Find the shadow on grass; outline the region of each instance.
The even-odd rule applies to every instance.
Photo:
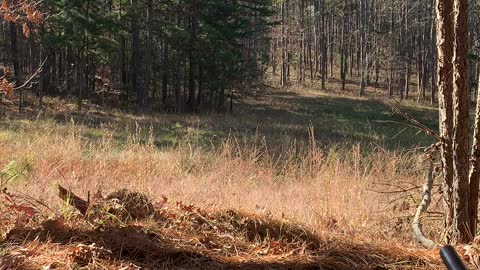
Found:
[[[244,108],[240,107],[240,112],[245,113],[251,111],[256,123],[261,123],[270,134],[290,134],[291,138],[303,141],[308,141],[308,134],[306,128],[310,125],[314,128],[316,140],[325,145],[340,144],[358,144],[384,147],[390,149],[405,148],[428,145],[432,144],[432,139],[415,129],[404,125],[409,123],[401,117],[393,113],[389,106],[376,100],[361,100],[347,97],[322,95],[314,96],[305,96],[290,92],[288,93],[275,93],[260,106],[256,104],[243,104]],[[404,106],[403,109],[413,117],[432,129],[437,131],[438,127],[436,110],[418,107]]]
[[[401,149],[432,144],[432,140],[416,130],[405,126],[406,121],[399,116],[393,114],[388,106],[376,100],[359,99],[334,95],[310,95],[272,90],[267,94],[254,98],[247,98],[234,105],[234,113],[223,115],[212,114],[196,115],[161,114],[157,113],[145,114],[137,114],[114,110],[91,109],[86,112],[65,112],[43,117],[60,125],[66,125],[73,122],[85,126],[84,135],[89,140],[100,140],[108,131],[112,133],[112,138],[120,145],[124,144],[131,135],[137,133],[139,143],[145,143],[150,139],[154,145],[160,148],[176,146],[179,142],[196,143],[203,145],[210,145],[222,142],[230,135],[240,138],[264,138],[269,146],[276,147],[294,142],[309,144],[309,126],[314,127],[316,140],[326,147],[333,145],[350,145],[359,144],[373,148],[378,146],[390,149]],[[410,106],[406,106],[405,110],[415,118],[434,130],[437,130],[437,113],[432,109]],[[1,129],[18,130],[20,124],[0,120]]]

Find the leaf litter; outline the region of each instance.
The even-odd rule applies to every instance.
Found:
[[[269,215],[250,214],[233,210],[212,211],[179,201],[173,203],[165,196],[158,202],[152,202],[143,194],[123,189],[105,196],[97,195],[95,200],[84,200],[69,191],[62,199],[74,197],[82,210],[66,219],[59,214],[54,218],[40,220],[16,225],[6,233],[2,246],[5,250],[0,253],[0,270],[7,269],[443,269],[436,250],[409,249],[387,243],[374,244],[350,237],[343,237],[325,232],[316,232],[307,227],[284,218],[276,220]]]

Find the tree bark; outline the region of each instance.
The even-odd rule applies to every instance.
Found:
[[[346,16],[345,17],[346,9],[346,0],[343,1],[343,6],[344,14],[342,18],[341,36],[340,49],[340,63],[341,65],[340,70],[340,74],[342,85],[342,90],[345,90],[346,80],[346,61],[345,57],[346,51],[345,46]]]
[[[11,22],[9,24],[10,35],[11,57],[14,70],[15,83],[17,86],[21,85],[21,79],[22,73],[18,48],[18,44],[17,27],[15,23]],[[19,111],[21,112],[23,109],[23,89],[19,89]]]
[[[468,243],[475,237],[476,231],[469,226],[469,200],[464,199],[469,196],[468,163],[469,165],[469,132],[468,91],[467,87],[468,75],[468,0],[455,0],[454,10],[455,18],[455,24],[454,28],[455,38],[455,47],[453,61],[454,66],[453,99],[453,122],[454,126],[453,139],[453,157],[454,181],[453,186],[454,198],[454,206],[453,241],[457,243]]]
[[[365,75],[367,62],[366,56],[367,58],[366,45],[366,16],[367,0],[360,0],[360,21],[361,19],[360,28],[361,28],[360,33],[361,37],[360,38],[360,57],[361,61],[360,66],[361,73],[360,86],[360,96],[364,96],[365,94],[366,80]]]
[[[285,1],[282,1],[281,6],[281,46],[282,54],[281,61],[282,59],[281,80],[281,86],[286,88],[287,84],[287,61],[286,56],[287,58],[287,54],[286,45],[287,47],[286,40],[286,20],[285,9],[286,9],[285,5],[286,5]]]
[[[188,91],[187,108],[188,112],[194,112],[196,107],[195,94],[195,72],[194,49],[193,45],[196,39],[195,34],[195,19],[193,15],[189,17],[190,42],[188,52],[189,71],[188,78],[189,76]],[[191,6],[193,14],[194,6]]]
[[[436,0],[437,40],[437,53],[438,57],[437,72],[437,80],[439,100],[440,124],[440,135],[443,141],[441,149],[442,167],[444,180],[443,193],[443,197],[445,205],[445,223],[447,242],[450,243],[452,239],[452,230],[454,214],[453,209],[453,140],[453,102],[452,98],[453,84],[453,78],[451,75],[453,72],[453,66],[452,62],[454,51],[454,21],[451,15],[453,12],[453,0]]]
[[[327,0],[321,0],[321,21],[322,21],[321,25],[322,29],[321,31],[322,35],[321,46],[321,69],[322,73],[321,78],[321,89],[325,91],[325,85],[327,77],[327,65],[328,61],[327,56],[327,50],[326,19],[325,13],[326,11],[326,6],[325,1]]]
[[[165,42],[164,41],[163,48],[163,64],[164,68],[162,71],[162,92],[161,97],[162,103],[165,107],[167,101],[168,91],[168,69],[166,68],[168,64],[168,53],[169,55],[168,44]]]
[[[469,186],[470,190],[469,199],[469,212],[470,219],[469,224],[469,228],[477,228],[478,213],[479,212],[475,210],[478,209],[479,194],[480,172],[480,93],[479,89],[477,92],[477,100],[475,117],[474,128],[473,146],[472,151],[470,165],[469,182],[470,182]],[[476,86],[480,88],[480,82],[479,80],[478,86]]]
[[[153,13],[152,0],[148,0],[147,3],[146,17],[147,25],[147,31],[145,55],[145,79],[143,92],[141,96],[139,101],[141,105],[144,105],[148,96],[150,88],[151,77],[152,71],[152,57],[153,59],[152,50],[153,44],[152,21]]]
[[[132,17],[131,24],[132,45],[131,64],[131,71],[130,69],[131,76],[131,80],[130,84],[132,93],[136,94],[137,98],[137,104],[143,105],[145,101],[145,90],[140,84],[139,76],[140,60],[141,57],[140,52],[140,32],[138,21],[138,16],[137,14]],[[135,0],[131,0],[131,5],[136,6],[138,2]]]

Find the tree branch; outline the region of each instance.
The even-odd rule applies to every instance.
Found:
[[[422,245],[427,248],[433,248],[437,245],[435,242],[425,236],[422,230],[422,224],[420,220],[422,214],[426,212],[431,202],[432,192],[432,188],[434,180],[433,173],[433,167],[434,167],[432,158],[429,158],[428,161],[429,162],[422,194],[422,200],[420,204],[417,209],[415,216],[412,222],[412,226],[414,234],[414,238]]]
[[[36,71],[23,85],[13,88],[13,90],[18,90],[26,87],[38,74],[42,71],[43,67],[46,62],[48,58],[49,57],[45,58],[40,66]]]
[[[428,135],[438,140],[438,141],[442,141],[441,137],[434,131],[423,124],[411,116],[407,113],[401,110],[399,106],[399,102],[397,101],[396,103],[390,102],[388,103],[395,113],[399,115],[403,118],[409,122],[415,127],[422,131]]]

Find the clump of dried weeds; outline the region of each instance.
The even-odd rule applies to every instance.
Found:
[[[284,219],[273,219],[267,215],[249,214],[231,210],[219,211],[211,211],[181,202],[170,203],[165,195],[160,202],[152,203],[142,194],[123,189],[107,196],[102,200],[97,200],[94,204],[99,205],[114,198],[118,204],[123,206],[124,212],[104,212],[104,218],[98,212],[94,221],[86,215],[73,215],[70,219],[60,218],[49,219],[15,228],[9,231],[3,244],[6,251],[0,256],[0,269],[77,269],[81,267],[93,269],[290,269],[440,269],[437,252],[368,244],[356,239],[331,236],[326,233],[315,232],[303,225]],[[147,215],[143,215],[143,209],[153,210]],[[130,207],[133,202],[139,203],[138,207]],[[118,215],[118,219],[112,219],[110,215]],[[142,215],[135,213],[140,208]],[[129,218],[123,219],[126,214]]]

